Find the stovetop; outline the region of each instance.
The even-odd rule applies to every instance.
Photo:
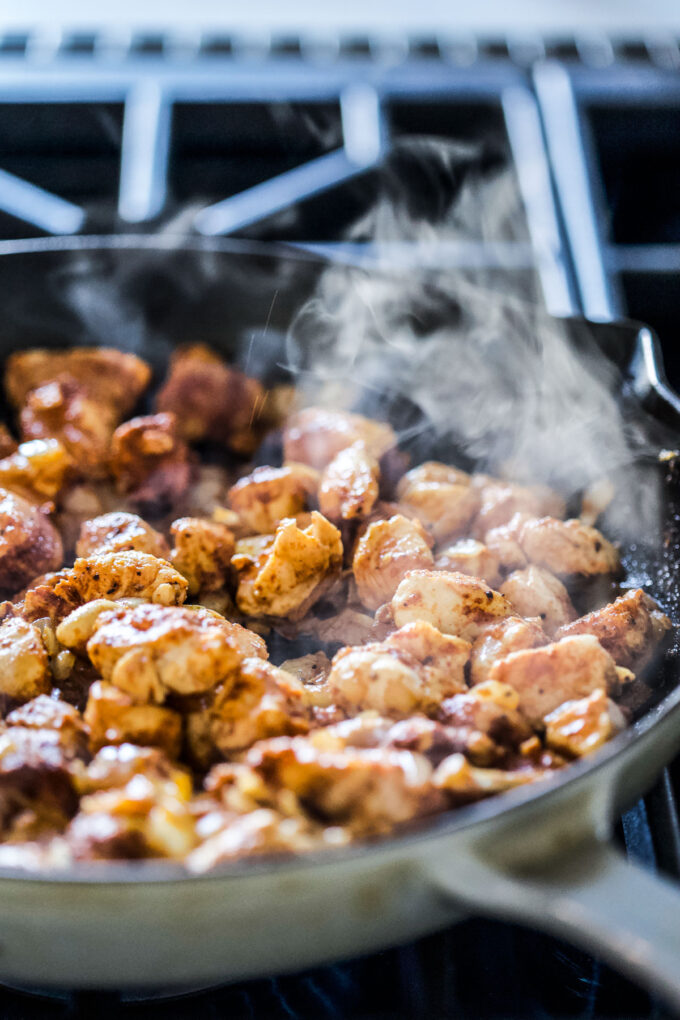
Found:
[[[674,338],[680,311],[680,48],[671,28],[636,36],[610,32],[482,34],[445,28],[288,33],[215,30],[118,31],[112,26],[91,31],[8,28],[0,37],[0,239],[85,232],[184,231],[282,240],[324,251],[385,258],[424,258],[455,271],[536,283],[550,312],[608,319],[626,313],[650,323],[660,334],[672,383],[680,387],[680,352]],[[247,1017],[664,1017],[663,1006],[604,966],[565,944],[504,923],[474,920],[408,947],[305,974],[151,1001],[111,994],[27,995],[23,990],[0,990],[0,1010],[5,1017],[182,1017],[193,1015]],[[397,196],[413,217],[435,224],[437,211],[425,198],[462,187],[459,164],[442,166],[441,154],[462,143],[462,163],[484,176],[505,168],[504,203],[511,212],[502,231],[482,220],[472,229],[384,235],[351,226],[369,216],[378,195]],[[680,828],[676,806],[680,768],[677,763],[622,821],[618,832],[629,853],[646,865],[680,877]]]

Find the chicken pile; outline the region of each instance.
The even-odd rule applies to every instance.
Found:
[[[393,830],[395,826],[547,777],[572,760],[593,752],[628,723],[618,703],[671,625],[649,595],[632,589],[579,618],[572,599],[605,576],[614,595],[619,552],[585,517],[565,520],[565,505],[556,493],[429,461],[407,470],[391,426],[351,413],[315,407],[296,409],[288,386],[267,390],[200,344],[177,350],[149,415],[129,418],[152,381],[149,367],[136,356],[105,348],[19,351],[6,364],[5,387],[20,439],[0,430],[0,753],[0,864],[42,868],[95,860],[166,858],[199,872],[244,855],[335,847]],[[282,442],[280,466],[246,466],[265,436]]]

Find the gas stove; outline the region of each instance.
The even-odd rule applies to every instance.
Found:
[[[671,382],[680,387],[680,352],[673,340],[680,313],[680,189],[680,49],[672,32],[644,39],[589,32],[579,37],[534,34],[499,36],[433,31],[272,33],[211,31],[118,32],[114,28],[90,32],[8,31],[0,37],[0,247],[15,238],[79,233],[188,232],[283,241],[340,257],[423,261],[456,271],[529,280],[550,312],[605,320],[626,314],[645,320],[660,332]],[[3,1017],[101,1016],[180,1017],[201,1013],[239,1017],[662,1017],[663,1007],[588,956],[549,938],[499,922],[471,921],[411,946],[306,974],[196,993],[186,998],[143,1000],[126,994],[52,994],[0,989]],[[477,174],[505,169],[506,203],[520,211],[497,237],[492,230],[381,237],[357,227],[392,181],[405,182],[405,202],[419,201],[435,181],[438,195],[461,185],[455,172],[441,172],[433,140],[460,147]],[[622,819],[619,834],[631,856],[680,878],[680,830],[676,801],[680,772],[676,762],[645,799]]]

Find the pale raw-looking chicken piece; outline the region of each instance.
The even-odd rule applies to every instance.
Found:
[[[150,381],[151,373],[149,366],[137,356],[106,347],[75,347],[65,350],[36,349],[13,353],[6,362],[5,384],[8,397],[15,407],[21,407],[30,392],[64,374],[70,376],[95,403],[111,409],[119,420],[132,409]]]
[[[245,628],[220,618],[206,610],[148,605],[140,605],[133,608],[124,608],[103,612],[97,617],[95,630],[87,645],[87,652],[93,664],[103,678],[131,696],[139,704],[150,702],[162,703],[169,692],[184,695],[207,691],[234,676],[243,656],[240,645],[241,633]],[[251,635],[246,632],[249,644]]]
[[[593,635],[576,635],[541,647],[514,652],[495,662],[490,671],[489,678],[507,684],[516,690],[520,698],[520,709],[533,726],[540,727],[545,716],[565,702],[582,698],[597,690],[607,692],[617,687],[618,679],[614,660]]]
[[[63,445],[56,439],[36,439],[21,444],[14,452],[0,460],[0,487],[13,491],[32,501],[55,500],[73,471],[73,461]]]
[[[117,511],[91,517],[82,524],[76,547],[76,554],[80,558],[103,554],[130,551],[142,552],[161,559],[168,559],[170,550],[164,536],[141,518],[131,513]]]
[[[485,544],[491,553],[497,557],[502,569],[506,571],[511,571],[524,568],[527,564],[527,558],[519,542],[521,528],[526,521],[535,519],[524,513],[516,513],[507,523],[495,527],[486,532],[484,539]]]
[[[618,665],[638,672],[651,659],[659,643],[671,627],[670,621],[652,598],[640,589],[634,589],[626,592],[614,601],[561,628],[555,636],[559,638],[579,634],[593,634]]]
[[[300,530],[293,519],[283,519],[276,531],[253,557],[241,553],[243,546],[239,542],[232,563],[240,575],[235,601],[240,611],[247,615],[299,618],[318,600],[338,573],[342,564],[343,547],[339,531],[319,513],[313,511],[309,527]]]
[[[186,723],[188,748],[195,762],[204,768],[218,758],[232,757],[243,752],[257,741],[276,736],[304,733],[310,728],[304,684],[290,673],[260,658],[245,658],[230,680],[216,688],[208,698],[206,706],[199,711],[189,713]]]
[[[296,413],[288,419],[283,436],[284,459],[306,464],[321,471],[343,450],[359,442],[363,443],[368,454],[377,460],[397,445],[397,438],[391,426],[353,413],[316,407],[310,407]]]
[[[431,550],[432,540],[420,523],[398,514],[389,518],[370,523],[359,539],[353,556],[352,567],[360,600],[368,608],[373,610],[390,601],[403,577],[410,571],[421,568],[426,569],[435,565]]]
[[[380,473],[377,460],[368,451],[364,442],[358,442],[340,451],[326,467],[321,477],[318,493],[320,511],[328,518],[335,522],[352,520],[359,517],[366,517],[372,510],[378,498]]]
[[[538,618],[547,634],[552,636],[557,629],[576,619],[576,613],[566,588],[555,576],[545,569],[532,565],[525,569],[513,572],[506,579],[500,591],[510,602],[519,615],[529,618]]]
[[[88,728],[90,749],[95,752],[108,745],[131,743],[136,745],[157,747],[174,760],[180,755],[182,736],[182,716],[177,712],[164,706],[143,704],[137,704],[132,697],[111,684],[101,681],[95,681],[90,688],[86,707],[83,716]]]
[[[77,559],[72,568],[61,571],[58,582],[54,585],[54,596],[73,606],[103,597],[115,600],[135,597],[164,606],[177,605],[185,601],[188,588],[187,580],[168,562],[146,553],[133,551],[126,551],[96,555]]]
[[[394,621],[397,627],[420,620],[429,622],[441,632],[472,640],[491,622],[512,615],[512,607],[504,596],[492,589],[481,579],[454,572],[415,570],[406,575],[399,585],[391,602]]]
[[[438,542],[453,538],[464,533],[479,508],[479,494],[470,484],[470,476],[456,468],[436,462],[426,462],[408,472],[398,484],[397,493],[401,504],[416,516],[427,527]]]
[[[18,617],[6,619],[0,626],[0,695],[15,701],[27,702],[39,695],[49,693],[52,686],[48,655],[42,641],[40,631],[35,625]]]
[[[598,689],[585,698],[569,701],[561,705],[544,718],[546,746],[570,758],[582,757],[593,752],[626,727],[626,720],[621,710],[607,695],[605,691]]]
[[[438,553],[435,562],[436,569],[457,572],[483,579],[487,584],[493,587],[500,581],[500,564],[499,557],[484,544],[474,539],[469,538],[460,540],[447,546]]]
[[[431,785],[432,768],[425,757],[411,752],[385,749],[364,749],[348,747],[343,750],[321,751],[307,737],[277,739],[258,744],[249,751],[246,760],[271,785],[292,791],[318,817],[329,823],[351,826],[353,832],[374,833],[384,831],[394,825],[442,809],[442,797]]]
[[[188,581],[190,595],[196,595],[202,592],[211,592],[223,589],[230,575],[230,565],[235,546],[233,532],[225,525],[217,522],[191,517],[177,519],[171,526],[170,531],[174,544],[169,557],[172,563]]]
[[[588,576],[615,572],[619,566],[619,555],[616,549],[598,530],[575,519],[563,521],[550,516],[524,522],[520,530],[519,542],[529,562],[545,568],[557,575],[578,574]]]
[[[14,493],[0,489],[0,589],[14,593],[38,575],[58,569],[63,561],[63,548],[60,536],[53,524],[34,504]]]
[[[214,440],[240,453],[249,454],[257,447],[260,436],[260,419],[265,408],[265,392],[260,382],[227,365],[225,361],[204,344],[194,344],[177,350],[172,356],[168,376],[157,396],[156,404],[158,412],[170,412],[177,416],[179,434],[187,441]]]
[[[433,711],[446,698],[465,689],[464,669],[470,653],[469,643],[457,637],[442,634],[429,623],[420,621],[403,626],[382,642],[365,645],[359,648],[349,647],[340,650],[333,659],[331,670],[322,689],[328,704],[336,704],[345,710],[372,709],[387,715],[408,715],[416,711]]]
[[[525,513],[533,517],[549,515],[559,518],[565,514],[565,504],[561,497],[546,486],[524,486],[482,475],[473,475],[472,486],[478,492],[481,503],[474,525],[475,536],[482,537],[490,530],[506,524],[518,513]]]
[[[319,481],[318,473],[304,464],[288,464],[280,468],[265,466],[256,468],[252,473],[242,478],[229,490],[228,498],[231,508],[237,513],[242,526],[250,533],[271,534],[281,520],[295,516],[305,510],[310,497],[315,495]]]
[[[491,668],[496,660],[505,657],[511,652],[540,646],[548,643],[548,638],[537,620],[526,620],[516,615],[512,615],[490,624],[481,631],[472,643],[470,666],[470,683],[474,685],[481,684],[488,679]]]
[[[177,419],[174,414],[164,413],[134,418],[121,424],[114,432],[111,441],[109,467],[119,492],[127,494],[129,502],[142,509],[159,516],[175,505],[185,493],[191,478],[191,467],[188,448],[178,434]]]

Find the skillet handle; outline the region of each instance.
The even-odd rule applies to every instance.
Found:
[[[569,854],[523,871],[508,871],[468,850],[454,860],[441,858],[428,864],[428,873],[440,892],[459,906],[463,903],[477,913],[485,913],[524,923],[569,940],[605,959],[612,966],[659,992],[674,1008],[680,1010],[680,886],[631,863],[609,843],[598,841],[581,846]]]

